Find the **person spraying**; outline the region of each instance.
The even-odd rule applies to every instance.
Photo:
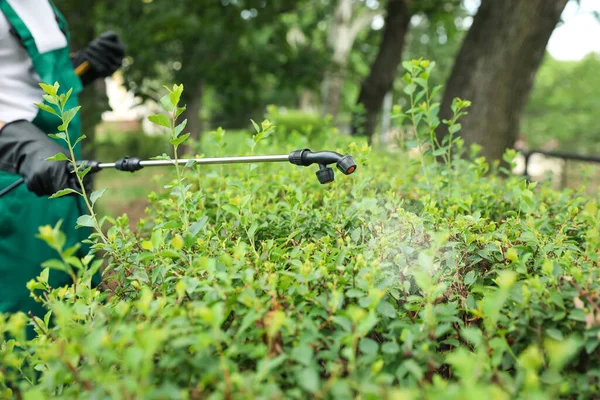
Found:
[[[67,20],[50,0],[0,0],[0,191],[22,178],[25,183],[0,198],[0,312],[30,312],[39,316],[43,313],[42,306],[34,301],[26,287],[27,282],[40,274],[42,263],[57,256],[56,252],[36,237],[39,227],[46,225],[55,226],[61,219],[68,246],[72,246],[88,237],[84,231],[75,229],[77,218],[84,213],[85,208],[79,195],[48,199],[53,193],[66,188],[79,189],[76,178],[70,171],[68,161],[45,161],[59,152],[67,154],[68,150],[61,141],[50,138],[47,134],[56,133],[61,122],[57,116],[40,110],[36,105],[45,101],[39,82],[51,85],[58,81],[61,93],[73,89],[67,107],[76,107],[83,88],[98,79],[110,76],[121,66],[125,53],[124,46],[115,33],[105,32],[74,55],[69,52],[70,36]],[[69,283],[69,277],[60,271],[50,270],[49,282],[54,288]],[[77,114],[68,127],[72,143],[80,136],[80,120]],[[78,158],[80,150],[77,145],[74,152]]]

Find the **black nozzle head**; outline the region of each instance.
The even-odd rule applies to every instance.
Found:
[[[353,159],[351,155],[347,155],[343,157],[336,163],[338,169],[343,173],[346,175],[349,175],[356,171],[357,165]]]
[[[115,162],[115,167],[117,170],[129,172],[134,172],[139,170],[143,168],[141,164],[140,165],[141,160],[139,158],[127,156]]]
[[[332,168],[328,167],[321,167],[316,173],[316,175],[318,179],[321,184],[327,184],[333,182],[334,178],[334,172]]]

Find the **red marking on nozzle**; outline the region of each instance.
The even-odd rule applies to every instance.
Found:
[[[353,173],[355,171],[356,167],[353,166],[349,168],[348,171],[349,174]]]

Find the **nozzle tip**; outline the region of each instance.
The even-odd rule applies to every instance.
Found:
[[[326,184],[330,183],[334,181],[334,172],[332,168],[328,167],[324,168],[320,168],[316,173],[318,179],[321,184]]]
[[[353,159],[351,155],[346,155],[339,160],[336,165],[339,170],[346,175],[349,175],[355,172],[357,165]]]

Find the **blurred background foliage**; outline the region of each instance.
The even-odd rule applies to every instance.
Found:
[[[318,123],[334,124],[341,132],[372,136],[376,144],[381,131],[392,129],[384,123],[390,111],[379,94],[372,100],[377,106],[375,111],[362,107],[361,86],[377,86],[391,97],[391,104],[406,106],[405,86],[399,66],[389,88],[372,76],[379,54],[387,50],[387,63],[393,54],[401,54],[401,60],[420,58],[435,60],[437,73],[431,79],[432,86],[452,87],[452,70],[462,68],[458,58],[468,45],[464,39],[478,17],[490,21],[514,18],[504,23],[519,28],[519,21],[506,10],[513,8],[525,16],[524,0],[509,0],[506,9],[489,11],[488,15],[477,16],[479,1],[459,0],[300,0],[292,2],[285,0],[102,0],[56,0],[58,7],[65,13],[71,24],[74,51],[83,46],[101,32],[110,29],[119,32],[127,46],[128,54],[122,71],[125,87],[143,101],[156,99],[164,83],[183,83],[189,129],[196,139],[204,132],[221,127],[228,129],[250,129],[250,119],[269,117],[293,126],[297,131],[318,134]],[[532,75],[533,89],[512,95],[512,102],[527,105],[499,114],[479,131],[489,131],[489,136],[506,135],[506,141],[499,145],[486,141],[485,133],[472,133],[470,124],[462,124],[467,144],[476,141],[484,147],[483,155],[497,159],[503,147],[511,147],[518,138],[525,139],[529,148],[549,148],[585,154],[598,153],[600,142],[600,125],[597,121],[599,77],[597,73],[600,62],[596,54],[579,61],[558,61],[545,53],[538,72],[533,58],[529,70],[521,71],[524,76]],[[88,136],[92,136],[96,126],[102,123],[102,113],[108,110],[104,83],[100,82],[83,96],[83,115]],[[124,141],[104,135],[87,147],[87,157],[117,158],[130,148],[114,146],[145,139],[140,134]],[[408,25],[394,34],[403,41],[390,45],[384,41],[386,34],[393,34],[390,24],[392,12],[403,14]],[[506,65],[489,71],[490,75],[506,75],[505,79],[520,87],[529,85],[529,81],[520,84],[509,66],[514,61],[506,59]],[[502,133],[485,128],[500,125],[507,117],[516,121]],[[443,110],[448,103],[442,89],[432,101],[441,101]],[[567,0],[552,0],[553,8],[562,9]],[[472,119],[494,118],[479,113],[474,107]],[[364,121],[370,117],[377,121],[374,131]],[[483,107],[487,100],[476,98],[472,102]],[[506,43],[516,50],[523,43]],[[489,107],[504,108],[489,100]],[[500,147],[497,151],[486,151],[486,147]],[[555,24],[545,30],[546,37],[554,28]],[[481,54],[486,48],[470,50]],[[478,93],[475,81],[471,93]],[[482,5],[492,4],[489,0],[483,0]]]

